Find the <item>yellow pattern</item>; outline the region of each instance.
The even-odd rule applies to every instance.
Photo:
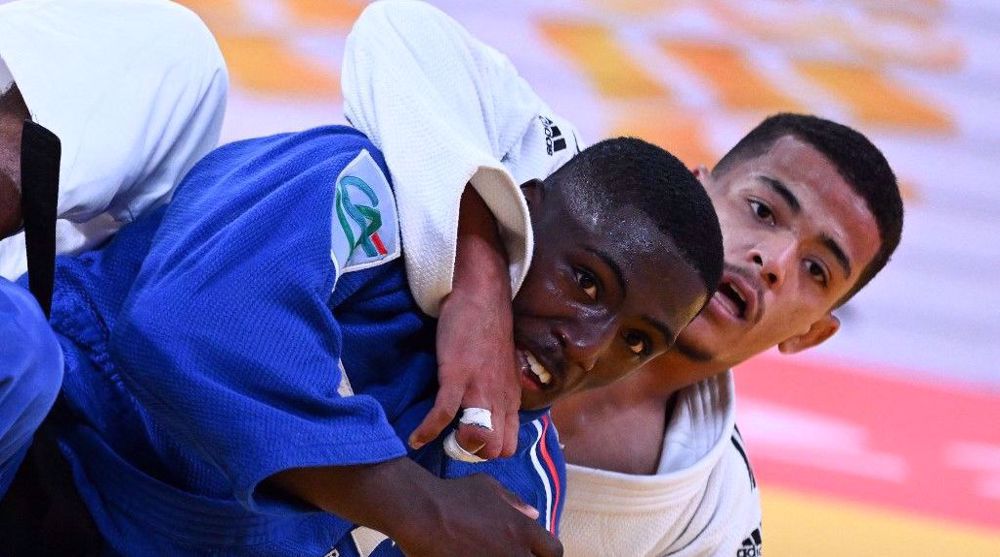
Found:
[[[931,519],[896,511],[786,490],[764,487],[762,493],[764,554],[768,557],[841,557],[847,555],[854,557],[940,557],[945,556],[978,557],[997,557],[1000,553],[1000,533],[936,519]]]
[[[699,75],[708,82],[726,107],[735,110],[754,110],[766,113],[785,111],[802,111],[804,107],[774,87],[759,75],[740,51],[728,46],[691,42],[666,41],[660,42],[664,51],[682,62],[692,71]]]
[[[237,36],[217,36],[233,81],[246,88],[262,94],[285,95],[292,94],[328,98],[339,94],[339,78],[333,70],[313,64],[292,52],[283,41],[273,37],[262,35],[241,35]]]
[[[703,164],[711,168],[719,157],[706,143],[704,133],[704,126],[696,114],[662,102],[644,103],[633,102],[623,106],[611,132],[613,136],[625,135],[637,137],[666,148],[690,168]]]
[[[944,113],[917,97],[914,93],[894,84],[879,72],[867,67],[820,61],[803,61],[796,64],[801,74],[827,90],[842,102],[846,103],[860,121],[872,124],[938,132],[952,131],[952,122]]]
[[[547,20],[540,23],[542,34],[576,63],[603,96],[610,98],[630,98],[657,97],[664,98],[668,95],[666,89],[645,71],[645,69],[622,48],[611,30],[605,26],[597,24]]]
[[[285,0],[287,6],[295,21],[301,25],[325,28],[337,28],[348,29],[359,16],[364,7],[364,3],[350,0]]]

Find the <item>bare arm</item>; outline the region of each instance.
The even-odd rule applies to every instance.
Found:
[[[410,438],[411,445],[419,447],[433,439],[450,423],[460,408],[479,407],[491,410],[494,419],[493,432],[471,425],[460,425],[457,440],[467,450],[487,459],[512,455],[516,449],[520,398],[520,386],[514,358],[510,287],[506,254],[492,214],[472,187],[467,187],[461,198],[455,270],[453,288],[442,303],[437,333],[437,349],[440,387],[434,407]]]
[[[282,472],[267,480],[268,487],[298,498],[323,510],[384,533],[395,541],[407,556],[523,555],[557,556],[562,554],[561,545],[537,523],[514,508],[516,498],[491,479],[481,475],[446,481],[435,477],[410,460],[403,458],[372,465],[293,469]]]

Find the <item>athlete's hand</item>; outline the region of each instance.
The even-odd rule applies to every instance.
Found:
[[[559,557],[563,552],[561,544],[534,520],[525,515],[520,509],[526,505],[492,478],[484,474],[451,480],[435,480],[429,487],[434,493],[428,506],[417,509],[406,518],[407,525],[396,532],[393,538],[405,555],[412,557],[465,557],[471,555],[490,557],[526,556]]]
[[[489,477],[482,475],[446,480],[433,475],[406,457],[373,464],[332,467],[293,468],[278,473],[264,481],[262,488],[275,497],[284,497],[307,503],[352,522],[382,532],[396,542],[407,556],[505,556],[514,555],[561,556],[561,546],[537,521],[538,513]]]
[[[452,291],[442,302],[437,331],[438,378],[440,386],[434,406],[408,440],[414,449],[436,438],[453,420],[462,408],[484,408],[492,413],[492,431],[471,424],[460,424],[456,439],[464,449],[486,459],[512,455],[516,451],[520,397],[520,380],[515,358],[512,327],[510,284],[506,257],[493,217],[475,191],[468,187],[461,201],[457,257]]]

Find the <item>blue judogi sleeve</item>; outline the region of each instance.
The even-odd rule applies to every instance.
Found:
[[[215,151],[195,167],[182,184],[166,214],[112,332],[110,350],[128,390],[183,450],[197,453],[225,476],[238,500],[251,510],[272,502],[255,494],[259,482],[280,471],[297,467],[375,463],[407,454],[376,400],[366,395],[348,396],[340,362],[343,338],[328,304],[340,273],[399,256],[398,227],[382,157],[361,134],[342,128],[321,128],[307,132],[236,143]],[[382,198],[381,215],[372,209]]]
[[[63,372],[62,353],[54,333],[37,303],[29,292],[17,285],[0,278],[0,499],[6,492],[22,460],[34,433],[51,407],[59,391]]]

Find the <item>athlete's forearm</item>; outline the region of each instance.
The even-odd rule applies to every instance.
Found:
[[[440,388],[433,408],[411,437],[410,444],[417,447],[437,437],[453,420],[460,408],[482,408],[492,413],[492,429],[463,424],[458,427],[458,442],[466,450],[486,459],[512,455],[516,449],[520,390],[514,356],[512,325],[511,290],[506,253],[494,218],[485,203],[471,186],[467,185],[461,199],[455,264],[451,291],[441,303],[437,334],[438,373]]]
[[[298,498],[355,523],[376,529],[393,539],[404,553],[411,557],[442,557],[533,555],[547,557],[561,554],[560,544],[536,522],[515,509],[516,499],[493,479],[482,475],[446,480],[434,476],[406,457],[371,465],[293,469],[281,472],[268,480],[269,487]]]
[[[508,310],[511,293],[507,254],[500,236],[495,218],[477,192],[469,184],[462,195],[460,207],[456,258],[453,282],[453,290],[463,290],[481,295],[490,300],[496,300],[505,305]]]
[[[408,533],[401,530],[415,521],[403,519],[415,509],[431,508],[432,492],[427,488],[442,481],[406,457],[379,463],[368,465],[304,468],[291,469],[281,472],[267,480],[266,487],[278,493],[296,498],[325,511],[355,523],[373,528],[395,539],[406,539]]]

